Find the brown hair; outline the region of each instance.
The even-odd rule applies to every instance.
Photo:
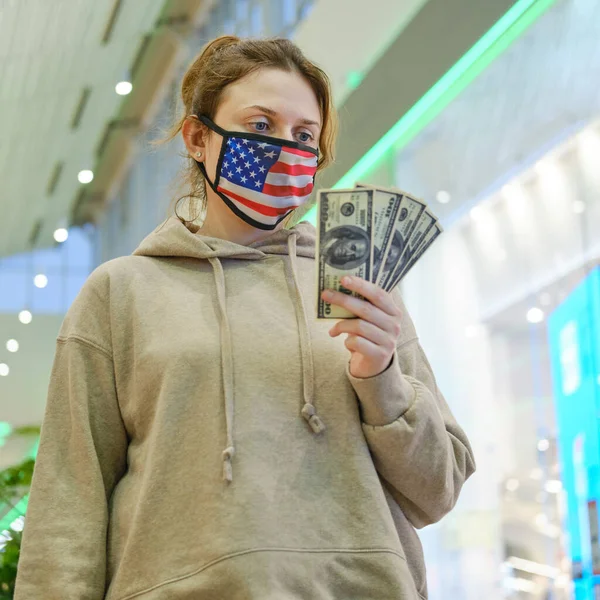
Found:
[[[228,85],[261,68],[276,68],[290,72],[295,70],[306,79],[314,91],[319,105],[323,124],[319,141],[318,171],[332,162],[337,126],[337,116],[333,103],[330,82],[325,72],[306,58],[298,47],[287,39],[279,38],[265,40],[241,39],[235,36],[221,36],[207,44],[194,60],[183,77],[181,89],[184,111],[170,129],[162,142],[170,141],[178,135],[184,122],[189,116],[203,114],[212,119],[216,113],[224,88]],[[189,188],[184,195],[174,199],[169,208],[175,203],[174,212],[178,217],[177,206],[180,201],[187,198],[197,214],[187,222],[194,221],[198,216],[198,199],[206,203],[206,190],[204,178],[193,159],[185,153],[186,162],[181,183]],[[293,213],[285,219],[285,227],[291,219]]]

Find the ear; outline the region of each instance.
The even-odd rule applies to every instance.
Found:
[[[194,115],[185,118],[181,130],[183,139],[186,147],[191,157],[200,162],[204,160],[206,153],[206,145],[208,141],[208,136],[209,130],[204,124],[199,121],[197,117]],[[201,153],[201,157],[197,157],[197,153]]]

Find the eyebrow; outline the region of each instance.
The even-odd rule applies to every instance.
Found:
[[[270,108],[259,105],[251,105],[244,108],[247,109],[257,109],[271,116],[276,117],[278,113],[274,110]],[[320,126],[320,123],[312,120],[306,119],[301,119],[301,123],[308,125],[314,125],[318,127]]]

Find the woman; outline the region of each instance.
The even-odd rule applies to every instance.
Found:
[[[330,162],[335,126],[328,78],[287,40],[252,41],[223,36],[209,44],[189,68],[181,86],[186,115],[177,123],[190,157],[191,196],[203,199],[207,210],[198,222],[173,215],[146,238],[132,255],[101,264],[89,277],[68,313],[60,330],[25,528],[15,600],[132,600],[418,599],[427,597],[422,551],[415,530],[442,518],[454,505],[464,482],[475,470],[468,440],[447,407],[399,294],[392,296],[363,280],[347,283],[372,303],[334,293],[330,301],[349,308],[358,318],[334,323],[316,320],[314,310],[315,227],[305,222],[287,230],[284,224],[310,196],[315,171]]]

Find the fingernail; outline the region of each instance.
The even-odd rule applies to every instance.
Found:
[[[344,285],[351,284],[352,282],[352,278],[348,276],[344,276],[341,281],[342,284]]]
[[[325,290],[324,292],[323,290],[322,297],[325,299],[331,299],[333,295],[331,291],[327,290]]]

